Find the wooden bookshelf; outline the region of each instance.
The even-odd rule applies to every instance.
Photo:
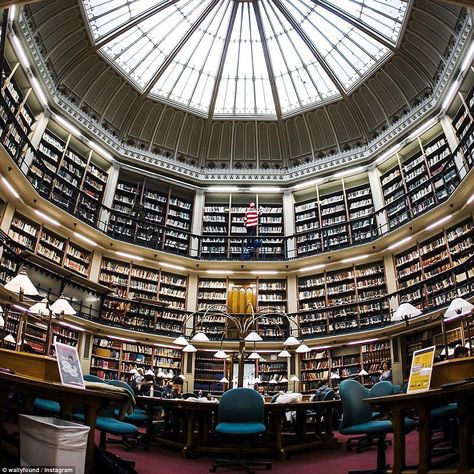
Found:
[[[263,388],[266,394],[272,395],[282,390],[285,391],[288,389],[288,381],[285,382],[281,380],[285,378],[288,380],[288,360],[285,358],[277,358],[277,354],[265,354],[265,360],[259,359],[257,363],[257,374],[261,381],[259,384],[259,388]]]
[[[217,359],[212,357],[212,352],[197,351],[195,355],[194,386],[194,391],[196,392],[201,391],[205,393],[212,393],[216,394],[223,393],[224,389],[224,385],[219,382],[224,376],[229,377],[229,371],[232,363],[230,359]]]
[[[368,264],[357,265],[338,270],[298,278],[299,304],[299,319],[303,336],[323,335],[336,332],[347,332],[379,326],[384,323],[384,315],[388,310],[386,281],[383,262],[375,262]]]
[[[109,234],[121,240],[132,241],[144,246],[160,249],[174,253],[187,253],[189,249],[189,234],[191,230],[192,212],[192,195],[181,190],[150,180],[137,181],[137,177],[124,173],[120,178],[116,187],[108,229]]]
[[[366,176],[362,177],[358,176],[349,180],[342,179],[328,184],[315,186],[313,190],[295,194],[295,202],[294,206],[295,220],[296,248],[297,256],[304,256],[331,250],[371,240],[375,236],[374,221],[374,208],[370,185]]]
[[[312,351],[301,355],[301,372],[299,377],[300,379],[300,391],[303,393],[311,392],[321,383],[328,385],[330,385],[331,365],[330,350],[320,350],[318,351]]]
[[[267,310],[287,312],[287,279],[273,279],[257,278],[257,307],[258,311],[269,311]]]
[[[459,141],[458,147],[456,148],[455,152],[463,162],[467,165],[467,169],[471,169],[474,164],[474,88],[473,86],[467,94],[457,94],[460,98],[461,102],[459,109],[452,119],[452,123]]]
[[[89,224],[95,225],[98,219],[108,175],[105,170],[106,162],[72,135],[67,132],[54,122],[50,121],[47,128],[44,132],[29,169],[28,176],[34,187],[45,197],[56,205]]]
[[[152,345],[143,343],[138,341],[116,339],[96,336],[93,340],[93,347],[91,359],[90,373],[106,379],[118,379],[126,381],[130,381],[130,373],[133,368],[141,368],[145,371],[150,369],[156,372],[160,369],[171,371],[177,375],[181,372],[181,364],[182,354],[180,350],[167,347],[157,344]]]
[[[2,143],[12,156],[16,156],[20,153],[20,149],[23,139],[16,127],[11,125],[11,120],[15,120],[25,137],[29,137],[33,130],[36,122],[35,113],[28,103],[33,91],[25,74],[22,67],[17,62],[12,68],[5,57],[3,58],[2,85],[1,94],[5,102],[6,110],[0,110],[0,129],[3,139]]]
[[[462,293],[466,280],[473,277],[472,264],[469,268],[462,264],[470,261],[473,253],[472,246],[473,224],[472,217],[443,229],[428,239],[422,241],[402,252],[394,255],[394,260],[397,276],[400,302],[407,302],[425,308],[434,308],[446,305],[454,298]]]

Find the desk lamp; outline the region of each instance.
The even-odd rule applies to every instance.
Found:
[[[25,270],[21,269],[18,274],[4,285],[4,288],[10,291],[19,295],[19,301],[23,301],[23,296],[36,296],[39,294],[36,288],[28,276]]]
[[[444,343],[445,347],[441,354],[445,353],[449,356],[448,350],[448,346],[445,323],[456,319],[462,317],[466,316],[472,313],[474,309],[474,305],[467,301],[461,298],[455,298],[450,304],[446,311],[442,320],[442,330],[444,339]],[[471,339],[470,329],[470,325],[468,322],[467,326],[468,332],[469,350],[469,354],[472,355],[472,348],[470,343]]]
[[[290,379],[291,382],[293,382],[293,391],[296,392],[296,384],[301,381],[300,380],[297,375],[293,375]]]
[[[405,321],[408,326],[408,320],[413,318],[422,314],[420,310],[409,303],[402,303],[391,317],[391,322],[401,321]]]

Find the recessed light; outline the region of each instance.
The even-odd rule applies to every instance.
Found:
[[[56,226],[60,226],[60,223],[56,220],[48,216],[42,212],[36,209],[33,211],[39,216],[51,224]]]

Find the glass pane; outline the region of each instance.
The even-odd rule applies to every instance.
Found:
[[[257,116],[276,117],[275,96],[284,115],[331,100],[335,100],[358,85],[379,64],[391,53],[390,45],[397,46],[409,3],[405,0],[299,0],[258,0],[254,1],[168,0],[83,0],[82,4],[93,39],[100,46],[98,50],[142,91],[146,91],[154,98],[202,113],[208,113],[215,93],[214,115]],[[226,37],[230,41],[226,49]]]

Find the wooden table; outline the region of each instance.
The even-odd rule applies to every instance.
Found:
[[[93,473],[93,463],[95,428],[97,414],[104,404],[110,401],[123,401],[129,397],[116,392],[76,388],[63,385],[61,383],[48,381],[38,378],[31,377],[21,374],[11,374],[0,371],[0,428],[3,426],[2,421],[4,404],[6,397],[9,393],[20,393],[26,397],[27,405],[28,410],[32,410],[35,397],[42,397],[56,401],[61,405],[62,416],[70,419],[72,414],[73,405],[83,405],[85,409],[85,417],[84,424],[90,427],[87,444],[85,472],[89,473]]]
[[[275,452],[281,459],[287,459],[288,452],[316,446],[334,446],[338,444],[333,435],[329,415],[332,410],[340,406],[340,400],[330,401],[306,401],[295,403],[280,404],[276,403],[265,403],[265,418],[267,422],[267,434],[273,435],[274,441],[261,449],[252,447],[252,452],[261,451],[265,453]],[[217,419],[219,402],[204,402],[179,399],[166,399],[155,397],[137,397],[137,403],[148,408],[151,416],[153,406],[161,406],[165,411],[167,419],[170,412],[174,419],[180,418],[185,421],[186,430],[181,439],[164,436],[157,439],[161,443],[181,448],[184,456],[188,456],[195,452],[222,452],[223,449],[209,443],[209,433],[212,427],[212,419]],[[320,412],[325,417],[324,429],[310,437],[306,433],[307,410]],[[283,434],[283,426],[285,419],[285,415],[287,411],[296,412],[295,435],[292,443],[286,443]],[[169,424],[172,433],[177,434],[177,428]],[[152,434],[149,430],[146,437],[151,440]],[[197,422],[198,430],[194,430]]]
[[[417,473],[424,474],[430,472],[430,451],[431,421],[430,412],[432,408],[442,406],[456,401],[458,405],[457,417],[458,421],[458,463],[456,469],[447,471],[461,474],[469,472],[471,441],[471,425],[474,401],[474,383],[472,382],[448,388],[438,388],[422,392],[407,394],[402,394],[366,399],[375,408],[391,417],[393,425],[393,440],[394,458],[393,473],[398,474],[406,471],[405,456],[406,449],[405,443],[404,421],[406,410],[415,410],[418,416],[419,444],[419,463]]]
[[[341,406],[340,400],[329,400],[327,401],[306,401],[280,404],[278,403],[265,403],[265,412],[269,415],[271,422],[271,431],[274,436],[274,448],[280,459],[286,459],[289,452],[317,446],[335,447],[339,444],[335,439],[332,430],[331,416],[332,410]],[[290,443],[285,443],[283,435],[283,425],[285,420],[286,412],[295,412],[295,431],[294,442]],[[318,427],[313,437],[308,437],[306,429],[307,423],[308,411],[315,412],[324,417],[324,425]]]

